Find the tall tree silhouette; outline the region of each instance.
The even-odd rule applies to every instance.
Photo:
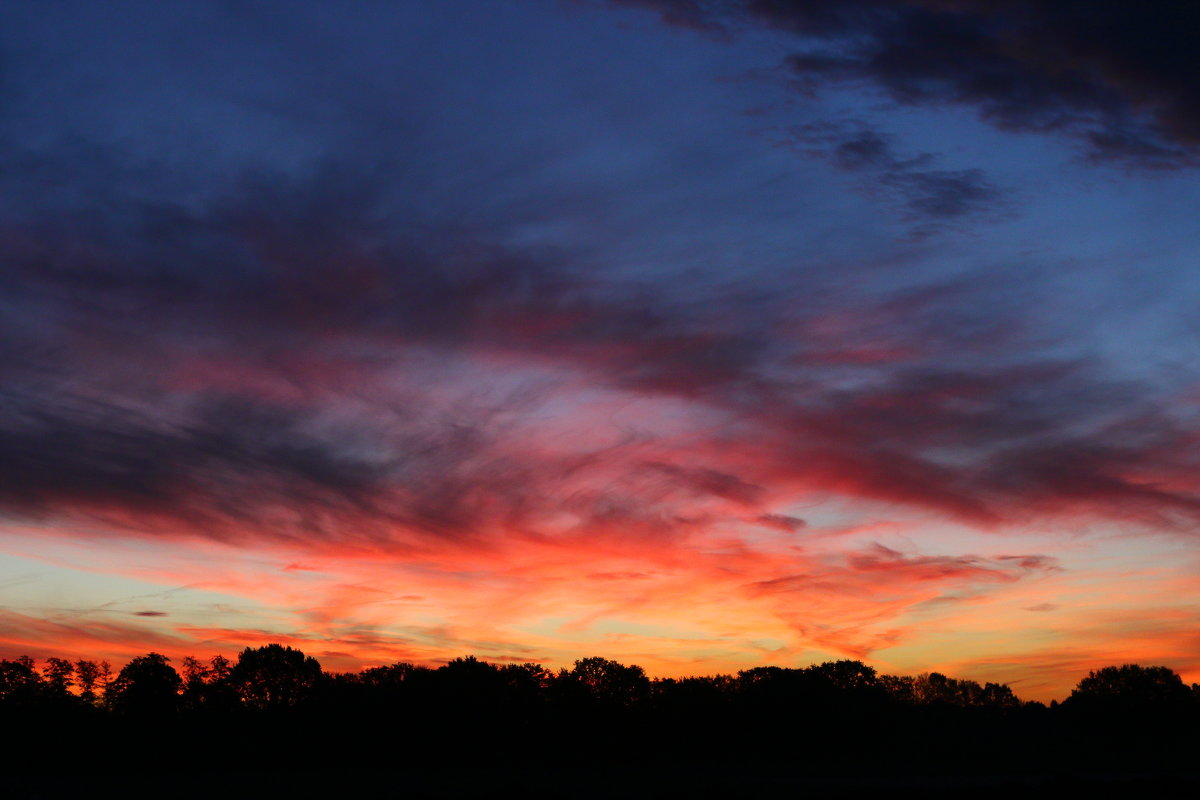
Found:
[[[70,688],[74,683],[73,678],[75,670],[74,664],[66,659],[51,657],[46,660],[46,665],[42,672],[48,689],[54,694],[60,696],[66,696]]]
[[[83,701],[90,705],[95,703],[97,699],[96,689],[101,676],[101,667],[94,661],[80,659],[75,664],[75,673],[77,682],[80,689],[80,696]]]
[[[36,708],[40,703],[42,698],[43,680],[34,668],[32,659],[24,656],[14,660],[0,660],[0,705],[13,709],[23,708],[28,709]]]

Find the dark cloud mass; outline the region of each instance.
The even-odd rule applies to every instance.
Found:
[[[1006,130],[1058,132],[1076,137],[1094,160],[1119,159],[1155,168],[1193,164],[1200,142],[1200,88],[1195,80],[1200,60],[1191,38],[1200,25],[1200,7],[1186,0],[1172,0],[1152,6],[1126,0],[1069,0],[1064,2],[945,0],[742,0],[705,2],[657,0],[643,3],[622,0],[622,5],[641,5],[659,14],[665,22],[694,29],[734,32],[750,22],[793,33],[803,45],[786,63],[810,92],[832,83],[867,83],[906,105],[959,105],[977,109],[984,119]]]

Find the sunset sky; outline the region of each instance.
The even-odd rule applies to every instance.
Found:
[[[1190,2],[914,0],[441,0],[426,2],[40,2],[0,5],[0,657],[208,656],[274,641],[300,648],[334,671],[404,661],[435,665],[460,655],[560,666],[597,654],[670,676],[856,658],[886,672],[1006,682],[1024,699],[1062,699],[1088,670],[1126,662],[1167,666],[1200,682],[1200,49],[1200,6]]]

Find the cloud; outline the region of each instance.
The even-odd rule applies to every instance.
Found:
[[[797,517],[781,514],[767,513],[761,514],[755,518],[755,522],[760,525],[787,533],[794,533],[806,527],[807,525],[806,521]]]
[[[772,602],[775,614],[791,626],[799,640],[817,648],[859,658],[921,637],[910,616],[916,611],[984,596],[998,587],[1060,571],[1055,559],[1040,555],[983,557],[974,555],[926,555],[915,552],[903,552],[876,542],[865,548],[816,556],[806,561],[804,571],[752,582],[742,587],[751,596]]]
[[[811,590],[815,583],[825,590],[885,592],[890,585],[914,586],[926,582],[1003,583],[1016,581],[1028,574],[1059,569],[1054,560],[1045,556],[1001,556],[988,559],[975,556],[933,556],[907,555],[878,543],[866,549],[837,556],[844,565],[811,573],[792,575],[754,583],[752,587],[754,592],[775,593]]]
[[[1129,393],[1133,387],[1098,380],[1086,365],[1030,364],[1010,368],[958,370],[897,370],[889,379],[774,409],[761,420],[760,438],[747,437],[743,445],[756,454],[743,457],[776,472],[755,480],[777,488],[789,484],[928,508],[983,527],[1048,516],[1130,520],[1161,528],[1185,531],[1200,511],[1200,488],[1189,474],[1195,456],[1188,445],[1192,437],[1188,422]],[[1071,424],[1064,424],[1064,409],[1071,409]]]
[[[1056,610],[1060,607],[1053,603],[1041,603],[1034,605],[1025,607],[1024,610],[1032,612],[1048,612]]]
[[[0,237],[0,251],[9,257],[7,301],[27,316],[0,348],[5,416],[0,425],[0,501],[9,515],[92,521],[126,531],[401,548],[421,538],[482,544],[503,531],[542,535],[585,529],[615,535],[678,536],[736,519],[789,528],[776,509],[806,492],[830,492],[931,510],[990,527],[1040,515],[1087,513],[1179,529],[1200,512],[1186,423],[1136,387],[1114,382],[1090,362],[1023,354],[1018,284],[979,277],[862,294],[831,284],[781,281],[774,292],[703,284],[687,299],[666,283],[587,280],[574,253],[492,244],[494,232],[428,228],[423,239],[392,216],[376,181],[322,168],[298,177],[244,178],[190,213],[113,196],[102,208],[71,209],[79,228],[56,233],[64,208],[41,212]],[[806,136],[849,169],[908,175],[929,171],[897,156],[886,136],[867,128],[812,128]],[[569,448],[548,440],[545,408],[561,434],[586,429],[588,444]],[[589,412],[598,399],[643,408],[644,418]],[[923,203],[972,204],[934,193]]]
[[[58,396],[48,406],[35,397],[5,396],[8,412],[0,431],[4,486],[0,498],[8,512],[39,518],[77,514],[140,531],[180,525],[220,538],[232,536],[237,523],[251,521],[271,507],[288,509],[288,513],[317,517],[317,508],[335,513],[370,509],[374,492],[392,466],[391,460],[353,455],[353,451],[303,429],[312,421],[302,412],[295,413],[238,399],[201,398],[179,417],[133,405]],[[319,528],[309,528],[309,535],[320,536]]]
[[[843,123],[816,122],[789,127],[790,144],[805,153],[828,161],[838,169],[863,176],[858,191],[869,196],[880,196],[901,209],[903,218],[914,226],[914,236],[925,236],[955,221],[998,219],[1009,206],[1006,194],[991,182],[979,168],[951,170],[935,168],[936,156],[927,152],[910,158],[902,158],[897,154],[891,137],[862,123]]]
[[[656,14],[663,23],[676,27],[711,34],[725,35],[726,31],[725,27],[715,20],[706,7],[704,0],[611,0],[614,5],[634,6],[646,9]]]
[[[830,83],[863,83],[903,105],[960,106],[975,109],[982,119],[1002,129],[1063,134],[1074,138],[1095,161],[1117,159],[1143,167],[1174,168],[1194,164],[1200,142],[1200,89],[1193,78],[1200,66],[1187,32],[1200,25],[1200,9],[1182,0],[1161,4],[1148,14],[1144,5],[1132,1],[1043,3],[1032,0],[998,3],[975,0],[907,0],[903,2],[820,0],[748,0],[704,3],[655,1],[650,7],[666,22],[696,29],[717,28],[733,33],[749,24],[769,26],[795,36],[798,50],[787,58],[788,68],[809,92],[819,92]]]
[[[43,657],[54,654],[71,658],[128,658],[151,651],[176,653],[187,642],[183,637],[142,626],[129,625],[93,619],[74,621],[58,621],[0,608],[0,654],[7,658],[27,654]]]

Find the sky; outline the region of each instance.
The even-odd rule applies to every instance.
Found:
[[[1200,682],[1200,180],[1200,57],[1192,42],[1200,12],[1191,2],[912,0],[443,0],[439,2],[39,2],[0,5],[0,654],[124,660],[149,651],[203,657],[275,641],[297,647],[338,671],[403,661],[434,665],[461,655],[558,667],[597,654],[667,677],[858,658],[884,672],[1005,682],[1023,699],[1062,699],[1088,670],[1126,662],[1166,666]]]

